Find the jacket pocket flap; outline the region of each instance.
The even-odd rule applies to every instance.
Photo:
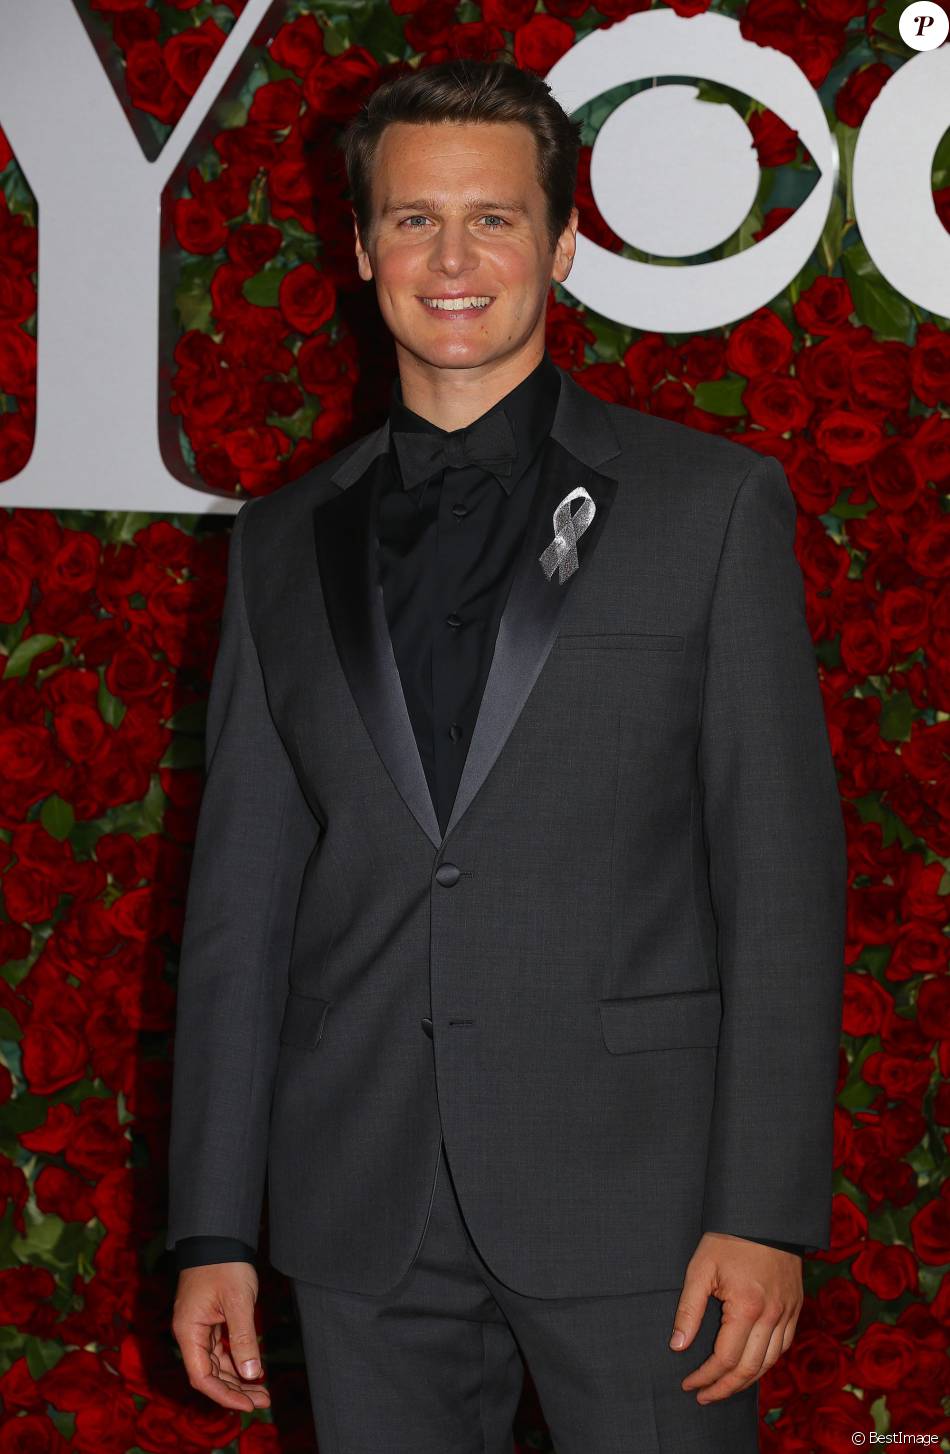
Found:
[[[573,633],[561,631],[556,639],[559,646],[570,648],[622,649],[639,648],[656,650],[679,651],[683,649],[685,639],[682,634],[673,634],[638,632]]]
[[[280,1043],[309,1048],[316,1046],[322,1036],[326,1013],[331,1004],[327,1000],[290,990],[285,1006],[279,1037]]]
[[[721,1015],[721,996],[718,987],[705,990],[671,993],[659,995],[606,999],[599,1002],[603,1038],[608,1051],[619,1053],[717,1045]]]

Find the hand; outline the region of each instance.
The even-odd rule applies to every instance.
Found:
[[[258,1292],[258,1274],[252,1262],[235,1261],[207,1264],[180,1270],[173,1313],[172,1330],[181,1350],[190,1385],[224,1407],[243,1411],[270,1406],[270,1393],[264,1384],[248,1381],[263,1376],[254,1319],[254,1310]],[[223,1345],[226,1331],[231,1352]]]
[[[674,1319],[674,1338],[678,1329],[686,1336],[678,1351],[689,1346],[701,1324],[710,1292],[723,1302],[721,1325],[711,1355],[680,1383],[684,1390],[700,1389],[696,1402],[703,1404],[725,1398],[756,1381],[791,1345],[803,1299],[801,1256],[738,1236],[710,1232],[703,1235],[688,1265]]]

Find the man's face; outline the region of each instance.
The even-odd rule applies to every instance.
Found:
[[[398,346],[434,368],[475,368],[515,354],[543,336],[549,283],[566,279],[573,258],[577,217],[575,209],[552,254],[547,230],[546,198],[536,176],[536,141],[522,123],[390,124],[379,139],[372,177],[373,223],[367,248],[356,229],[356,251],[361,278],[375,279],[380,310]],[[456,305],[438,308],[432,302],[455,295]],[[478,304],[458,309],[458,301],[476,299]]]

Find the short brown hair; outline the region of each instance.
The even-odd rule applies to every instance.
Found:
[[[547,221],[551,251],[569,221],[575,194],[581,125],[566,114],[542,77],[507,60],[483,61],[467,58],[455,58],[398,75],[379,86],[345,129],[342,144],[353,207],[362,240],[368,240],[372,215],[372,167],[378,140],[386,126],[394,122],[421,123],[448,122],[521,122],[535,135],[538,164],[538,181],[547,198]]]

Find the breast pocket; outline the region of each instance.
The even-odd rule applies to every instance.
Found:
[[[557,638],[558,646],[565,650],[589,649],[606,650],[627,650],[632,649],[679,652],[683,650],[685,638],[682,634],[672,634],[645,632],[567,633],[561,632]]]

